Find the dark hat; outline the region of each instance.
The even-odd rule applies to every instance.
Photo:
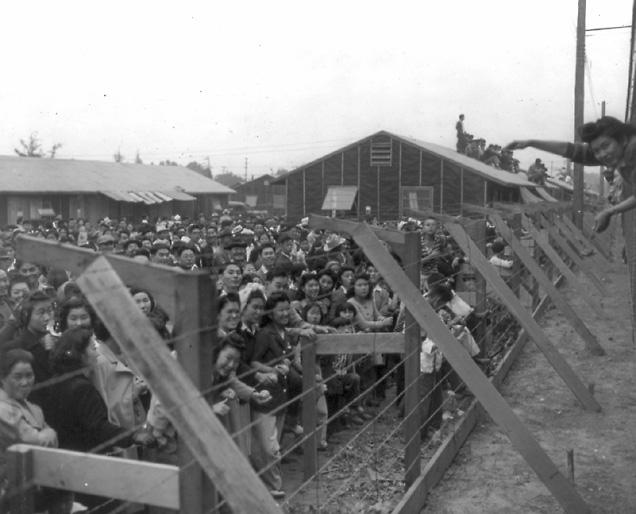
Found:
[[[247,246],[245,242],[239,238],[234,238],[233,240],[226,245],[225,246],[226,249],[231,249],[236,247],[245,248]]]
[[[115,240],[113,236],[109,234],[105,234],[100,236],[97,240],[97,245],[111,244],[115,244]]]

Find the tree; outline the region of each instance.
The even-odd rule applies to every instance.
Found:
[[[160,161],[159,164],[161,166],[179,166],[179,164],[175,161],[171,161],[167,159],[168,160],[162,161]]]
[[[228,187],[232,187],[243,183],[243,178],[231,172],[224,172],[226,173],[217,174],[214,178],[214,180]]]
[[[125,158],[121,152],[119,148],[118,147],[117,151],[113,156],[114,161],[118,163],[123,163],[125,160]]]
[[[212,178],[211,170],[208,166],[203,164],[196,161],[192,161],[186,165],[186,167],[208,178]]]
[[[137,150],[135,158],[135,164],[143,164],[143,161],[140,156],[139,150]]]
[[[48,152],[44,151],[37,132],[32,132],[29,137],[28,140],[20,139],[20,148],[14,148],[15,153],[21,157],[29,157],[42,158],[48,153],[49,158],[54,158],[58,149],[62,147],[62,143],[55,143]]]
[[[276,172],[275,171],[275,176],[277,176],[277,177],[285,174],[288,173],[288,170],[284,168],[278,168]]]

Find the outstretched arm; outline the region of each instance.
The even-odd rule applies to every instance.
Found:
[[[568,151],[568,142],[541,140],[529,139],[527,140],[516,140],[508,144],[504,149],[515,150],[524,149],[528,147],[532,147],[544,151],[565,157]]]

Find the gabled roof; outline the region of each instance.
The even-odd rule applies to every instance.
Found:
[[[236,192],[240,192],[244,188],[248,188],[248,189],[252,186],[262,183],[266,181],[272,182],[275,177],[269,174],[265,174],[255,178],[253,180],[236,185],[234,188]]]
[[[514,187],[522,186],[527,187],[535,187],[535,184],[527,180],[525,175],[511,173],[504,170],[497,169],[485,164],[480,161],[459,153],[452,149],[431,143],[408,137],[401,136],[385,131],[380,131],[366,137],[319,158],[312,161],[293,170],[286,174],[274,179],[273,183],[282,183],[288,176],[341,152],[355,147],[361,143],[375,136],[388,136],[392,138],[417,147],[421,149],[437,155],[446,160],[451,161],[469,171],[477,174],[487,179],[505,186]]]
[[[96,161],[91,161],[64,159],[28,158],[9,156],[0,156],[0,192],[79,193],[86,193],[106,191],[177,191],[196,194],[231,194],[235,191],[184,166],[162,166]]]

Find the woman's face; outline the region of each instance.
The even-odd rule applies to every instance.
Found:
[[[350,288],[353,282],[354,276],[354,272],[350,270],[345,270],[341,275],[340,279],[342,284],[346,289]]]
[[[260,323],[264,310],[264,300],[261,298],[253,298],[246,306],[243,312],[243,319],[247,325],[254,325]]]
[[[231,346],[226,346],[220,351],[215,364],[217,374],[223,377],[226,377],[236,370],[240,361],[240,353],[238,349]]]
[[[16,304],[22,301],[29,293],[29,288],[27,282],[16,282],[11,286],[10,291],[10,299],[14,301]]]
[[[319,280],[320,287],[320,291],[323,293],[327,293],[331,291],[333,289],[334,283],[332,278],[328,275],[322,275]]]
[[[25,401],[32,389],[34,384],[34,373],[30,363],[22,362],[17,362],[12,368],[8,375],[1,380],[2,387],[8,397],[14,400],[21,401]]]
[[[369,293],[369,282],[365,279],[357,279],[354,283],[354,295],[358,298],[367,298]]]
[[[240,313],[239,304],[235,302],[227,302],[223,307],[220,312],[218,318],[218,323],[220,328],[226,332],[230,332],[236,329],[238,325],[240,318]]]
[[[223,273],[222,280],[224,289],[231,291],[235,291],[239,288],[242,276],[241,269],[237,266],[232,264],[228,264],[225,269]]]
[[[308,299],[316,299],[320,291],[320,285],[317,279],[309,279],[303,287],[303,291]]]
[[[313,324],[321,324],[322,313],[320,308],[317,304],[307,311],[306,316],[306,322]]]
[[[367,274],[369,275],[371,283],[377,283],[380,277],[379,273],[375,267],[371,265],[367,267]]]
[[[86,368],[94,369],[97,365],[98,354],[94,345],[91,341],[88,345],[86,349],[82,355],[82,365]]]
[[[150,298],[146,292],[137,292],[133,297],[133,298],[143,313],[147,315],[150,314],[152,306]]]
[[[91,319],[89,313],[85,307],[77,307],[70,310],[67,316],[67,328],[76,328],[80,327],[85,328],[91,328]]]
[[[273,322],[281,326],[287,326],[289,322],[290,305],[288,301],[283,301],[277,303],[274,307],[271,314]]]
[[[601,135],[593,140],[590,145],[596,159],[602,164],[609,167],[614,167],[622,160],[624,148],[616,139],[605,135]]]

